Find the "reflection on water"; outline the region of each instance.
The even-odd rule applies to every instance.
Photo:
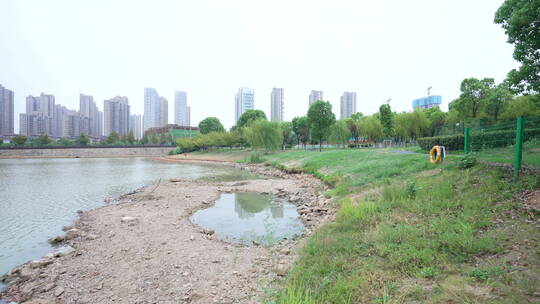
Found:
[[[223,240],[231,242],[242,243],[248,245],[255,241],[267,245],[269,245],[283,238],[291,238],[302,233],[303,229],[303,225],[298,218],[298,214],[295,206],[289,203],[276,201],[269,196],[262,195],[255,193],[223,193],[212,208],[197,211],[190,219],[195,223],[203,227],[215,230],[218,237]]]
[[[241,170],[221,166],[199,165],[180,163],[162,163],[143,158],[99,158],[94,159],[0,159],[0,275],[14,267],[31,259],[37,259],[50,252],[51,248],[47,242],[48,238],[62,233],[61,229],[63,225],[70,225],[74,219],[77,210],[86,210],[101,206],[105,197],[114,197],[142,186],[171,178],[192,178],[211,177],[215,180],[232,175],[239,179],[249,177]]]

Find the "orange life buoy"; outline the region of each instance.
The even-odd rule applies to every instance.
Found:
[[[436,145],[430,151],[430,162],[436,164],[441,162],[442,158],[442,151],[441,147]]]

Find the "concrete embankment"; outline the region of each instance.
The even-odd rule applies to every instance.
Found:
[[[174,149],[174,147],[166,146],[157,146],[155,147],[81,147],[75,148],[71,147],[67,148],[40,148],[0,149],[0,159],[3,158],[89,158],[112,157],[131,157],[154,156],[164,156]]]

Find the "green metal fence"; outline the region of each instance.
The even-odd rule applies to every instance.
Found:
[[[519,117],[515,120],[491,125],[478,125],[470,127],[465,125],[464,132],[464,151],[466,154],[472,152],[481,152],[485,158],[491,159],[495,162],[499,161],[513,163],[514,169],[514,178],[517,178],[522,165],[530,161],[531,164],[536,165],[540,156],[539,149],[535,146],[540,146],[539,142],[540,138],[540,117]],[[527,147],[524,154],[524,142]],[[509,161],[508,157],[513,157]]]

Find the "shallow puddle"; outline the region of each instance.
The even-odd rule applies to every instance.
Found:
[[[304,228],[298,216],[295,205],[284,201],[279,200],[267,195],[263,195],[256,193],[223,193],[213,207],[197,211],[191,217],[192,222],[202,227],[214,230],[218,238],[227,242],[240,243],[247,245],[251,245],[255,242],[265,245],[270,245],[282,239],[290,239],[301,234]]]

